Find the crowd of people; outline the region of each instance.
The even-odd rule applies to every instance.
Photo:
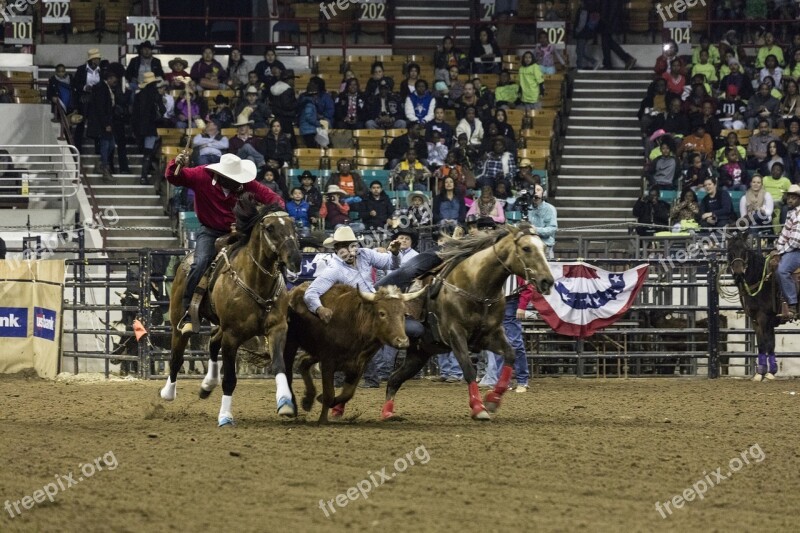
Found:
[[[654,66],[654,76],[638,112],[646,157],[645,174],[651,189],[634,207],[634,214],[641,222],[655,226],[639,228],[642,234],[651,234],[660,226],[720,228],[744,216],[750,221],[750,226],[764,232],[776,231],[786,216],[785,195],[791,185],[800,181],[800,128],[798,78],[800,72],[800,33],[793,35],[788,45],[781,46],[769,30],[757,36],[755,53],[748,54],[736,31],[728,31],[716,44],[704,35],[689,57],[680,57],[676,43],[669,41]],[[678,195],[672,207],[659,199],[659,191],[674,190]]]

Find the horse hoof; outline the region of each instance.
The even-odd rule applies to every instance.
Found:
[[[391,419],[394,415],[394,405],[393,400],[387,400],[381,412],[381,419],[385,421]]]
[[[753,381],[756,382],[761,382],[763,379],[765,377],[760,374],[755,374],[753,378]]]
[[[766,373],[764,377],[768,380],[770,380],[770,381],[775,379],[775,375],[773,373],[769,372],[767,373]]]
[[[497,393],[493,391],[489,391],[485,396],[484,401],[486,409],[491,413],[496,412],[501,402],[501,396]]]
[[[159,394],[162,399],[170,402],[175,400],[176,396],[176,391],[173,386],[169,391],[167,386],[161,389]]]
[[[304,397],[302,400],[301,405],[304,411],[308,412],[312,409],[314,402],[314,398],[312,398]]]
[[[228,414],[229,415],[221,415],[218,419],[218,427],[225,427],[229,426],[231,427],[235,426],[234,420],[232,416]]]
[[[287,398],[282,398],[278,403],[277,412],[280,416],[291,417],[296,416],[296,409],[291,399]]]
[[[490,421],[491,419],[490,414],[485,410],[487,409],[479,408],[473,411],[472,415],[472,419],[476,421]]]
[[[211,394],[213,390],[206,390],[202,388],[202,385],[199,391],[199,398],[204,400],[208,398]]]
[[[330,410],[330,418],[336,419],[340,419],[343,416],[345,408],[344,404],[338,404],[333,406]]]

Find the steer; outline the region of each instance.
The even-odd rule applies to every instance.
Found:
[[[380,347],[387,344],[399,349],[406,349],[410,343],[405,331],[405,302],[420,296],[425,291],[403,294],[394,286],[380,288],[376,293],[366,293],[345,285],[336,284],[322,296],[322,304],[334,312],[328,325],[309,311],[304,301],[304,294],[310,283],[306,282],[292,289],[289,295],[288,331],[284,357],[287,367],[292,369],[297,349],[302,348],[308,355],[297,366],[302,375],[306,389],[302,402],[303,410],[310,411],[317,393],[310,372],[312,365],[319,362],[322,375],[322,395],[318,398],[322,404],[319,423],[327,423],[329,409],[335,406],[333,416],[341,416],[345,403],[351,399],[367,364]],[[340,396],[335,397],[334,374],[337,370],[345,373],[345,382]]]

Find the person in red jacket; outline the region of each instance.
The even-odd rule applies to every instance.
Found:
[[[201,226],[197,233],[196,246],[193,263],[188,274],[186,288],[183,298],[184,308],[188,308],[196,288],[203,275],[216,254],[215,241],[220,237],[230,233],[231,227],[235,222],[234,209],[240,195],[244,193],[252,193],[256,200],[264,204],[278,204],[285,208],[284,202],[280,196],[267,187],[255,181],[257,171],[255,162],[244,160],[233,154],[223,154],[219,163],[187,169],[188,155],[181,153],[167,165],[165,177],[171,184],[191,188],[195,193],[195,211]],[[176,172],[178,165],[182,170]]]

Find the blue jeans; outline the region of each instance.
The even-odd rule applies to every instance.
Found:
[[[221,156],[216,154],[203,154],[198,156],[198,165],[202,166],[203,165],[207,165],[219,163]]]
[[[365,383],[372,385],[378,385],[381,380],[386,380],[391,374],[394,368],[395,360],[398,350],[390,346],[386,345],[379,349],[370,361],[365,369],[363,376]]]
[[[455,377],[459,379],[463,379],[463,372],[452,351],[448,353],[440,354],[437,356],[441,377]]]
[[[796,269],[800,268],[800,249],[782,254],[777,272],[781,288],[788,304],[793,306],[798,303],[797,289],[791,275]]]
[[[517,383],[521,385],[527,385],[530,375],[523,337],[522,325],[516,317],[516,313],[519,302],[519,297],[515,297],[506,299],[504,318],[503,323],[506,336],[515,354],[514,367]],[[497,379],[504,362],[502,357],[489,351],[489,363],[487,367],[486,380],[489,383],[495,383]]]
[[[111,164],[111,161],[115,147],[115,140],[112,133],[103,133],[99,140],[101,164],[107,166]]]
[[[193,294],[200,280],[216,254],[215,243],[216,239],[228,233],[201,226],[197,233],[194,260],[187,277],[186,287],[183,298],[183,304],[184,308],[188,308]]]
[[[576,39],[576,57],[577,55],[576,63],[578,68],[583,69],[592,68],[595,66],[596,62],[591,56],[587,54],[587,45],[589,41],[586,39]]]
[[[254,162],[257,168],[263,167],[265,163],[265,159],[263,155],[255,148],[250,144],[245,143],[239,150],[236,155],[242,159],[246,159]]]

